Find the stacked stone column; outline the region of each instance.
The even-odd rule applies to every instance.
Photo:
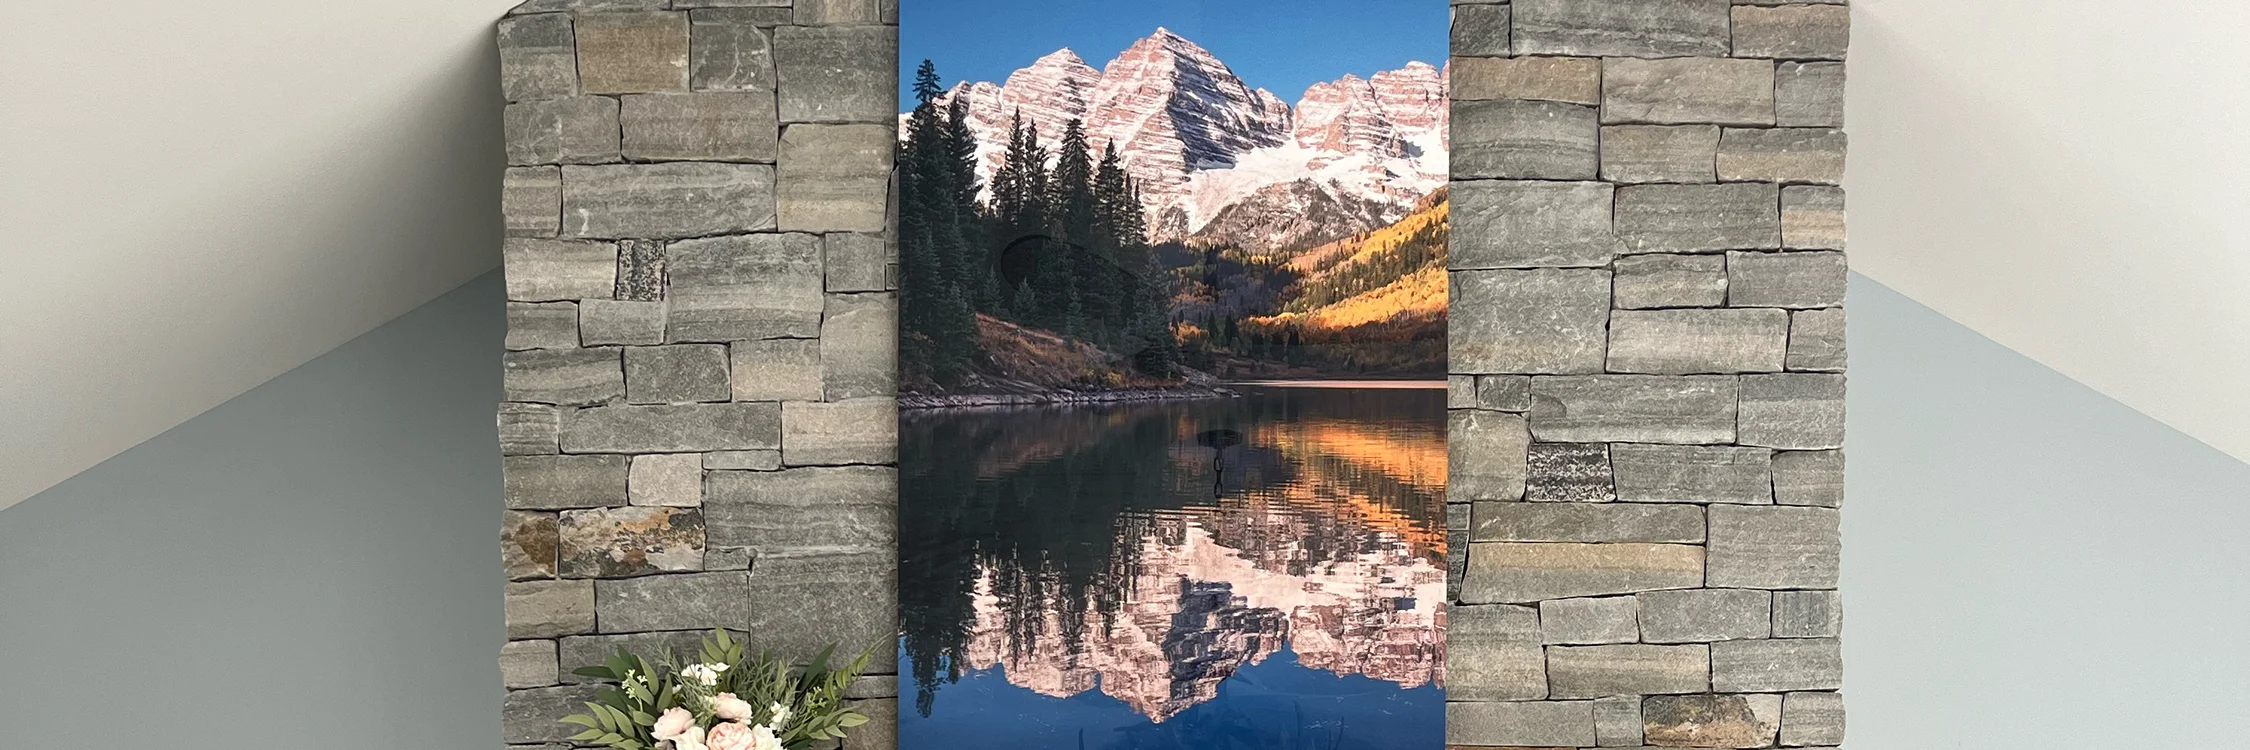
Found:
[[[1841,3],[1766,0],[1517,0],[1454,4],[1450,493],[1456,583],[1449,617],[1448,744],[1475,747],[1833,747],[1842,741],[1838,508],[1841,503],[1844,425],[1843,90],[1849,8]]]
[[[688,655],[712,626],[748,633],[752,644],[800,660],[829,642],[875,650],[874,671],[891,673],[895,633],[895,257],[889,208],[897,105],[896,3],[874,0],[531,0],[499,22],[509,164],[503,198],[508,325],[499,424],[507,510],[501,545],[506,572],[505,743],[512,748],[563,748],[573,730],[555,720],[580,709],[595,687],[569,670],[598,662],[619,645],[646,651],[668,645]],[[850,749],[893,747],[895,677],[864,678],[852,693],[873,720],[844,744]]]

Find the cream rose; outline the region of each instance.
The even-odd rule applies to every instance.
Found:
[[[713,708],[715,715],[722,719],[733,721],[746,721],[752,719],[754,715],[754,709],[750,704],[731,693],[723,692],[717,694],[713,699]]]
[[[653,724],[652,734],[656,740],[676,740],[685,735],[687,730],[695,728],[693,715],[683,708],[675,707],[664,711]]]
[[[753,726],[736,722],[728,722],[714,726],[709,733],[708,750],[781,750],[781,746],[770,728],[762,725]]]
[[[691,726],[680,736],[672,740],[674,750],[708,750],[705,741],[706,737],[704,728]]]

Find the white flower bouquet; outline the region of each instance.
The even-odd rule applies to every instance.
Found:
[[[668,649],[653,660],[621,649],[603,665],[578,668],[573,673],[616,683],[598,691],[587,713],[570,715],[560,721],[587,728],[570,739],[622,750],[799,750],[824,740],[843,738],[845,729],[867,723],[868,717],[848,709],[843,693],[873,657],[870,649],[842,668],[829,667],[833,646],[822,651],[808,666],[797,670],[765,653],[746,659],[743,644],[721,629],[703,640],[697,661],[680,663]]]

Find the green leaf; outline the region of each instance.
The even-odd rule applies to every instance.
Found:
[[[606,733],[599,729],[588,729],[569,737],[574,741],[588,741],[602,736]]]
[[[852,712],[847,712],[838,716],[838,723],[844,727],[855,727],[865,724],[869,721],[868,717]]]

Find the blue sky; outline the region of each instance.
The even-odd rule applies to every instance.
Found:
[[[913,71],[925,57],[934,61],[947,86],[964,79],[1002,82],[1008,74],[1057,49],[1069,46],[1098,70],[1129,45],[1162,25],[1210,50],[1253,87],[1268,88],[1293,105],[1309,85],[1351,73],[1367,75],[1418,60],[1442,67],[1447,52],[1449,5],[1439,0],[902,0],[901,5],[902,103],[910,105]]]

